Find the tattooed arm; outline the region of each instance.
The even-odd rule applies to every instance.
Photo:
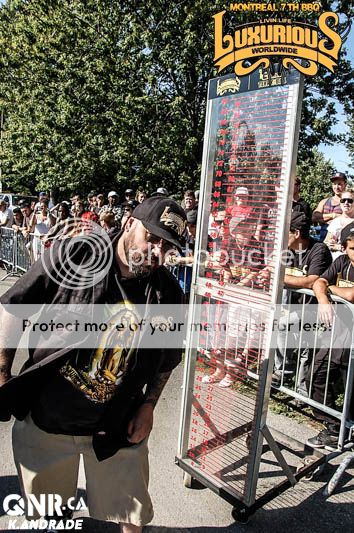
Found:
[[[140,442],[146,438],[150,433],[153,426],[153,410],[171,374],[171,372],[157,374],[154,380],[148,384],[145,396],[145,400],[129,423],[128,426],[128,433],[127,440],[135,444]]]
[[[156,377],[152,383],[148,384],[145,397],[145,404],[151,404],[154,408],[172,372],[167,372],[165,373],[159,373]]]

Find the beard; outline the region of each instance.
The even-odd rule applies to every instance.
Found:
[[[129,271],[132,273],[133,277],[139,278],[144,277],[148,277],[159,265],[158,259],[153,256],[149,256],[143,255],[140,249],[130,247],[127,242],[124,247],[124,250],[127,262],[129,266]],[[148,263],[145,261],[148,260]]]

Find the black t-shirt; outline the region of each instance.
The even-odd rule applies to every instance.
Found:
[[[287,268],[286,269],[286,274],[301,277],[313,275],[321,276],[326,269],[332,264],[332,257],[328,248],[324,243],[320,243],[311,238],[310,237],[308,248],[300,252],[289,250],[290,255]],[[299,303],[303,300],[301,295],[292,294],[291,303]],[[313,303],[313,298],[306,297],[306,303]]]
[[[296,251],[290,250],[290,264],[287,265],[289,269],[286,273],[292,274],[291,269],[293,269],[293,275],[304,275],[302,276],[316,275],[320,276],[329,266],[332,262],[332,257],[328,248],[324,243],[320,243],[311,238],[309,240],[309,245],[307,249],[300,252]]]
[[[21,398],[21,412],[26,408],[31,410],[32,416],[38,426],[48,432],[78,435],[92,434],[101,427],[100,419],[105,418],[105,428],[111,428],[115,420],[119,428],[119,410],[126,411],[128,403],[141,396],[144,385],[150,382],[158,373],[171,371],[181,360],[181,349],[123,349],[115,337],[113,343],[102,344],[100,349],[78,349],[66,351],[63,356],[56,358],[57,348],[48,349],[42,345],[31,351],[26,367],[30,369],[38,362],[42,367],[28,375],[28,385],[24,394],[21,384],[23,380],[20,375],[19,388],[12,386],[17,398]],[[12,287],[1,298],[2,304],[16,304],[29,303],[33,304],[54,303],[67,304],[118,303],[124,301],[129,311],[134,304],[156,303],[167,304],[182,304],[183,295],[176,281],[163,266],[148,278],[122,279],[116,265],[112,265],[105,279],[93,287],[75,291],[66,290],[63,284],[56,284],[47,274],[40,260]],[[14,314],[21,316],[21,305],[17,305]],[[54,254],[54,270],[60,268]],[[36,387],[30,387],[35,381]],[[53,266],[53,258],[49,263]]]
[[[349,258],[345,253],[337,258],[321,276],[321,277],[328,281],[329,285],[335,285],[339,287],[354,287],[354,267],[351,262]]]
[[[353,315],[345,304],[339,303],[336,309],[336,325],[334,329],[334,334],[336,346],[346,346],[346,350],[338,349],[333,349],[332,356],[332,361],[345,361],[347,363],[350,351],[348,347],[352,341],[353,329]],[[324,279],[331,285],[336,285],[337,287],[350,288],[354,288],[354,267],[346,253],[337,258],[321,276]],[[339,342],[337,339],[343,339]]]
[[[120,384],[132,367],[136,367],[136,357],[148,356],[144,349],[139,351],[121,347],[127,341],[118,333],[114,333],[116,337],[116,344],[113,348],[111,338],[108,346],[95,349],[86,349],[76,350],[68,354],[68,358],[65,363],[51,371],[47,376],[32,408],[31,414],[34,421],[41,429],[51,433],[82,435],[92,434],[99,427],[100,421],[105,412],[107,405],[115,395]],[[111,270],[104,303],[124,304],[126,308],[124,314],[125,320],[135,321],[134,304],[144,304],[147,279],[116,279],[117,274]],[[167,371],[174,368],[176,361],[170,361],[162,371]]]

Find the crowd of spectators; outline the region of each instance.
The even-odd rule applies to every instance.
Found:
[[[311,207],[301,196],[301,181],[297,177],[295,181],[292,202],[292,212],[288,244],[289,257],[285,272],[285,289],[312,289],[320,302],[329,303],[328,290],[354,304],[354,192],[347,188],[347,178],[345,174],[338,172],[330,178],[333,195],[323,199],[312,213]],[[274,204],[256,205],[248,186],[235,187],[232,200],[224,210],[210,215],[208,233],[208,260],[205,264],[221,282],[267,290],[274,268],[269,252],[274,246],[275,226],[277,217],[276,206],[279,191],[275,190]],[[11,212],[4,201],[0,201],[0,225],[20,232],[30,245],[33,260],[40,256],[42,246],[50,246],[53,240],[68,238],[87,232],[89,221],[98,224],[109,233],[121,230],[128,219],[133,215],[135,207],[148,197],[147,192],[141,188],[135,191],[129,188],[121,195],[114,189],[106,195],[92,191],[84,199],[77,193],[68,201],[62,201],[53,207],[46,193],[40,193],[38,201],[32,205],[24,201]],[[344,348],[336,360],[327,351],[320,361],[308,345],[300,346],[300,370],[297,374],[296,390],[305,396],[308,391],[308,370],[313,356],[315,361],[311,375],[311,386],[318,402],[324,401],[331,407],[335,405],[338,382],[347,363],[348,356]],[[204,377],[204,382],[219,382],[220,387],[230,387],[234,380],[233,368],[242,365],[249,349],[249,336],[244,335],[245,341],[241,351],[233,350],[232,343],[246,333],[245,320],[240,309],[230,306],[228,320],[233,323],[234,331],[230,334],[223,358],[219,348],[218,363],[214,373]],[[186,248],[184,255],[171,255],[168,261],[187,297],[190,289],[197,221],[199,191],[185,190],[181,204],[187,215]],[[273,385],[281,384],[287,379],[294,377],[294,360],[286,345],[286,340],[279,334],[273,379]],[[338,422],[330,417],[318,416],[325,424],[326,428],[309,442],[314,448],[338,442]],[[225,244],[233,253],[233,259],[220,266]],[[161,186],[151,196],[169,196],[169,192]],[[330,322],[333,318],[321,309],[321,318]],[[294,312],[291,320],[300,323],[302,319],[298,312]],[[323,370],[329,359],[332,366],[328,376]],[[290,303],[303,301],[293,294]],[[320,228],[319,236],[313,232],[314,225]],[[323,384],[325,379],[327,385],[325,401]],[[253,255],[251,262],[246,252],[251,250]],[[313,296],[307,303],[316,301]],[[36,238],[30,241],[30,234]]]
[[[4,200],[0,201],[0,227],[11,228],[23,236],[33,261],[38,258],[43,247],[49,247],[54,240],[68,238],[87,232],[89,221],[98,224],[108,233],[118,231],[123,227],[129,217],[131,217],[136,206],[141,203],[148,197],[148,193],[140,186],[136,191],[130,188],[126,189],[124,193],[120,195],[117,191],[113,190],[106,195],[99,192],[91,191],[85,198],[78,194],[74,194],[69,200],[65,200],[53,206],[47,193],[42,191],[39,195],[38,200],[31,203],[25,200],[20,201],[18,206],[11,210]],[[182,201],[185,210],[194,221],[195,227],[197,212],[197,201],[193,190],[187,190]],[[162,196],[169,197],[169,191],[164,187],[160,187],[150,196]]]

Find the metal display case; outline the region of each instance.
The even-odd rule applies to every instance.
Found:
[[[179,448],[176,462],[185,472],[187,485],[193,479],[212,489],[234,506],[233,516],[241,521],[281,491],[296,483],[297,478],[313,468],[312,460],[293,469],[291,455],[296,454],[295,463],[306,454],[304,449],[284,438],[279,444],[279,434],[267,427],[267,414],[274,356],[272,338],[277,303],[281,303],[284,270],[282,254],[287,250],[302,95],[302,79],[296,71],[273,75],[261,69],[248,77],[238,78],[233,74],[209,81],[199,213],[196,241],[196,255],[192,278]],[[270,474],[263,459],[267,453],[271,455],[272,470],[277,479],[273,487],[269,488]],[[313,461],[322,461],[322,454],[317,454]],[[258,377],[249,386],[252,374]]]

